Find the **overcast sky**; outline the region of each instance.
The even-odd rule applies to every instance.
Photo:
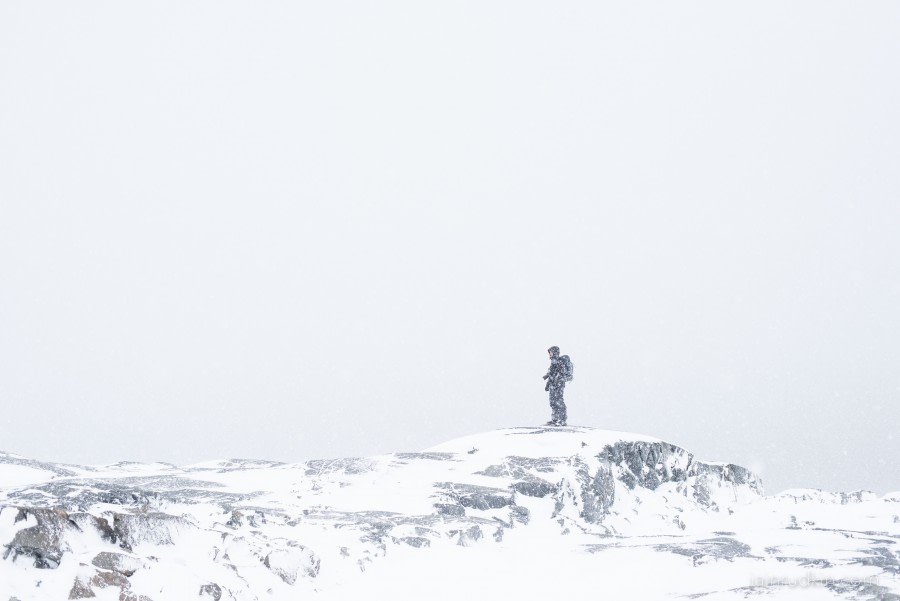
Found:
[[[900,53],[899,2],[381,2],[85,2],[5,0],[0,7],[0,450],[72,464],[151,459],[183,463],[237,457],[295,460],[422,449],[461,435],[508,426],[541,424],[551,416],[542,382],[548,346],[558,345],[575,360],[575,380],[566,391],[571,423],[659,436],[707,459],[739,463],[760,471],[771,494],[790,487],[900,490]]]

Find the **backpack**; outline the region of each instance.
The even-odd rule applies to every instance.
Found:
[[[571,382],[574,377],[574,366],[569,356],[567,355],[563,355],[559,358],[563,366],[563,372],[564,378],[566,382]]]

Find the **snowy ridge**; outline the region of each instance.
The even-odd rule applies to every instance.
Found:
[[[285,464],[253,460],[213,461],[180,468],[171,465],[123,463],[99,467],[60,466],[0,453],[0,544],[6,546],[0,566],[0,600],[95,598],[162,601],[169,599],[292,599],[305,592],[321,598],[406,598],[397,589],[398,578],[408,584],[408,597],[455,598],[459,580],[478,582],[475,598],[545,590],[574,599],[597,597],[592,574],[603,573],[604,590],[635,598],[743,598],[748,594],[790,599],[798,589],[790,583],[814,570],[822,574],[824,591],[833,597],[885,599],[899,591],[900,496],[795,490],[764,498],[759,477],[739,465],[703,462],[682,448],[651,437],[580,427],[521,427],[463,437],[419,452]],[[658,578],[634,578],[650,568]]]

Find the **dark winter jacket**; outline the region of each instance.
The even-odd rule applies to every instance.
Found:
[[[566,383],[565,374],[565,367],[563,361],[556,357],[551,357],[551,364],[544,378],[547,382],[547,388],[559,388],[564,387]]]

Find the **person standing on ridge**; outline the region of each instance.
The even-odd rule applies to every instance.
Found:
[[[546,380],[545,391],[549,391],[549,399],[552,415],[551,420],[545,425],[565,426],[567,421],[567,411],[563,396],[566,383],[573,380],[573,364],[567,355],[560,356],[560,350],[558,346],[553,346],[548,349],[551,364],[547,372],[542,378]]]

